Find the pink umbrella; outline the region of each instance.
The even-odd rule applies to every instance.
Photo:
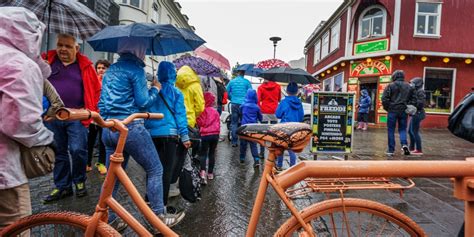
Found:
[[[230,64],[228,59],[223,56],[223,55],[216,51],[208,48],[204,46],[201,46],[195,50],[196,55],[208,61],[214,65],[218,67],[223,69],[230,70]]]
[[[264,69],[266,70],[277,67],[291,67],[287,63],[279,59],[269,59],[267,60],[261,61],[257,63],[255,67],[258,68]]]

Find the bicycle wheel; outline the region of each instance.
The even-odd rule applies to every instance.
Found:
[[[376,202],[368,200],[352,198],[344,198],[344,207],[341,199],[333,199],[314,204],[302,210],[301,214],[305,222],[311,224],[314,233],[318,236],[414,236],[426,236],[424,230],[409,217],[395,209],[386,205]],[[277,231],[274,236],[299,236],[299,232],[304,230],[295,217],[290,217]]]
[[[11,236],[62,236],[75,237],[84,236],[87,226],[91,220],[90,216],[72,212],[49,212],[47,213],[42,213],[29,216],[22,218],[16,222],[8,226],[0,232],[0,236],[10,237]],[[103,222],[100,222],[96,229],[95,236],[122,236],[117,231],[107,224]]]

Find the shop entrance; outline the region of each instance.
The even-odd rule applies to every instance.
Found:
[[[367,78],[359,78],[360,82],[360,90],[365,89],[367,90],[372,102],[371,105],[369,112],[368,121],[370,123],[375,123],[376,121],[376,103],[378,98],[377,91],[377,85],[378,77],[371,77]]]

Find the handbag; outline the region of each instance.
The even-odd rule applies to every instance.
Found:
[[[189,153],[185,157],[184,165],[179,176],[179,188],[181,196],[186,200],[192,203],[194,203],[201,199],[201,182],[199,174],[199,161],[192,159]]]
[[[52,172],[54,167],[55,157],[55,152],[51,146],[37,146],[29,148],[24,146],[20,144],[21,161],[25,172],[26,176],[30,179],[46,175]]]
[[[474,93],[472,92],[465,96],[464,98],[458,105],[448,119],[448,128],[454,135],[464,139],[473,143],[474,143]]]
[[[405,108],[405,113],[412,116],[416,114],[417,112],[417,108],[413,105],[408,104],[406,110]]]

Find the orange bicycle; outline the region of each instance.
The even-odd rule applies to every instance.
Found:
[[[405,189],[414,185],[403,186],[387,183],[385,177],[447,177],[455,179],[455,197],[465,201],[465,236],[474,236],[474,158],[463,161],[303,161],[283,172],[277,174],[274,168],[276,157],[288,149],[300,153],[310,141],[311,131],[309,125],[301,123],[288,123],[272,125],[246,125],[239,128],[240,138],[256,142],[267,147],[270,153],[266,161],[247,231],[246,236],[256,236],[256,229],[269,183],[293,215],[276,231],[274,236],[427,236],[422,228],[407,216],[392,207],[369,200],[343,197],[315,203],[301,210],[297,209],[292,200],[294,196],[308,191],[340,190],[376,188],[388,188]],[[66,212],[43,213],[24,218],[4,229],[1,236],[16,236],[29,231],[35,234],[35,227],[39,227],[40,231],[60,226],[74,227],[83,232],[78,232],[86,236],[119,236],[120,234],[106,224],[108,207],[113,210],[141,236],[152,236],[149,232],[121,206],[111,196],[116,177],[120,180],[140,210],[151,224],[165,236],[176,236],[178,235],[161,222],[148,207],[121,167],[122,158],[121,154],[127,134],[127,129],[124,125],[136,118],[161,118],[160,114],[135,114],[122,121],[115,120],[103,121],[97,113],[81,110],[61,109],[58,113],[58,118],[63,120],[84,119],[93,118],[100,126],[116,128],[120,133],[120,139],[115,153],[110,157],[111,163],[95,213],[92,217]],[[301,189],[290,189],[300,182],[307,184]],[[361,181],[368,181],[372,184],[361,187]],[[372,185],[375,181],[385,183],[381,186]]]

